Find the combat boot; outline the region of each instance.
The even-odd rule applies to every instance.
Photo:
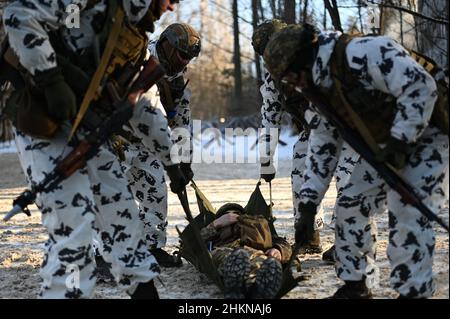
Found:
[[[144,283],[139,283],[134,293],[130,295],[131,299],[159,299],[159,295],[155,286],[154,287],[154,282],[152,279],[151,281]]]
[[[273,258],[268,258],[262,263],[261,267],[256,274],[255,283],[250,287],[249,291],[248,298],[253,299],[274,299],[281,288],[283,271],[281,264],[277,259]]]
[[[237,248],[227,257],[220,268],[220,272],[222,276],[224,287],[224,299],[245,299],[245,282],[247,277],[249,276],[251,267],[250,262],[250,258],[248,252],[241,248]]]
[[[323,252],[320,239],[320,234],[319,230],[315,230],[313,234],[313,238],[308,242],[305,243],[300,246],[299,254],[317,254]]]
[[[322,254],[322,260],[326,262],[334,264],[336,261],[336,256],[335,245],[332,246]]]
[[[345,281],[345,284],[336,291],[334,295],[327,299],[371,299],[373,298],[371,290],[367,287],[364,279],[359,281]]]
[[[155,258],[160,266],[169,268],[176,267],[180,267],[182,266],[182,262],[181,258],[177,257],[178,256],[171,255],[161,248],[157,248],[155,249],[151,249],[150,252]]]

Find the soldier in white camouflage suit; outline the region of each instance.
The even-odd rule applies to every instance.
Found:
[[[303,175],[305,168],[305,163],[308,147],[310,125],[315,126],[319,125],[320,121],[318,116],[314,111],[307,109],[306,100],[302,99],[293,106],[287,108],[285,104],[291,100],[285,97],[278,89],[269,72],[265,72],[263,84],[260,89],[263,101],[261,110],[263,131],[260,138],[261,158],[261,176],[266,182],[270,182],[275,176],[275,169],[273,166],[273,160],[274,150],[277,144],[277,140],[272,141],[271,135],[269,130],[275,128],[279,131],[284,111],[294,109],[298,112],[294,116],[301,117],[304,123],[299,123],[294,118],[293,121],[299,133],[298,139],[293,148],[293,157],[291,178],[294,215],[297,221],[300,217],[300,212],[298,208],[300,204],[300,191],[303,180]],[[252,40],[252,44],[256,52],[262,56],[267,43],[274,33],[278,32],[288,25],[279,20],[273,19],[265,22],[258,26],[253,34]],[[335,174],[337,184],[338,192],[341,185],[345,185],[346,181],[349,177],[353,167],[358,158],[358,154],[353,151],[348,145],[345,145],[338,164]],[[300,249],[300,253],[320,253],[322,250],[321,246],[319,229],[323,228],[323,211],[320,209],[316,216],[313,239],[309,242],[303,244]],[[334,246],[324,253],[324,259],[330,261],[334,261]],[[296,92],[295,97],[301,97],[300,93]]]
[[[118,3],[104,0],[94,1],[72,0],[50,1],[26,0],[13,2],[4,9],[3,19],[10,45],[20,61],[20,68],[31,80],[30,85],[41,92],[31,103],[31,119],[28,123],[45,124],[38,119],[40,112],[46,114],[41,119],[50,118],[58,123],[56,132],[45,138],[24,134],[29,128],[15,118],[11,118],[15,125],[15,137],[20,160],[30,186],[39,182],[54,169],[55,163],[72,149],[72,145],[67,145],[69,121],[73,120],[84,91],[78,88],[81,77],[74,79],[76,73],[67,73],[64,65],[60,64],[60,56],[70,59],[72,67],[81,67],[90,77],[93,73],[88,71],[95,59],[89,54],[97,35],[109,35],[106,18],[111,13],[118,18],[122,9],[125,17],[120,32],[135,35],[121,40],[137,41],[144,50],[124,52],[141,60],[145,58],[147,43],[146,31],[153,32],[153,24],[166,10],[173,11],[176,1],[162,0],[125,0]],[[91,297],[95,283],[95,270],[91,248],[93,229],[97,230],[102,240],[102,254],[106,261],[112,263],[112,273],[122,289],[126,290],[133,298],[158,298],[153,280],[160,272],[158,264],[148,250],[138,209],[131,193],[123,170],[110,145],[101,146],[99,153],[87,163],[86,167],[76,172],[50,192],[38,194],[36,203],[42,213],[42,221],[49,234],[44,261],[41,270],[43,281],[40,296],[44,298],[86,298]],[[170,148],[172,144],[167,128],[167,121],[159,111],[143,98],[136,106],[131,125],[144,120],[149,129],[136,134],[164,165],[175,171],[176,166],[170,158]],[[69,4],[79,8],[80,28],[68,28],[66,24]],[[178,168],[178,175],[171,174],[171,181],[179,190],[184,188],[186,182]],[[19,110],[23,107],[12,95],[7,105]],[[75,139],[81,138],[86,129],[83,123]],[[91,109],[97,112],[100,102],[96,101]],[[120,65],[111,65],[120,74]],[[71,284],[71,277],[75,276],[80,279]],[[111,62],[119,56],[113,51]],[[15,93],[20,97],[21,91],[17,86]],[[43,109],[38,105],[38,101],[45,102]],[[122,43],[120,39],[114,50]],[[129,60],[121,62],[138,62]]]
[[[192,179],[193,173],[191,169],[192,143],[191,135],[192,131],[191,112],[189,105],[191,93],[186,86],[184,76],[187,64],[200,53],[201,43],[199,34],[189,25],[182,23],[176,23],[167,27],[162,33],[159,39],[150,42],[148,49],[150,55],[158,59],[166,69],[167,73],[157,86],[149,90],[145,97],[156,107],[166,115],[171,130],[173,142],[182,147],[183,154],[179,154],[182,161],[180,167],[183,173],[188,180]],[[145,235],[150,249],[160,265],[167,267],[174,267],[181,266],[181,260],[163,250],[167,240],[167,189],[164,177],[163,163],[159,160],[158,155],[141,142],[136,136],[139,132],[147,131],[152,127],[142,120],[134,125],[137,129],[128,136],[129,143],[124,144],[124,164],[127,169],[127,177],[134,195],[139,204],[140,217],[144,224]]]
[[[443,206],[448,195],[448,186],[443,184],[448,180],[448,124],[443,117],[434,116],[444,110],[443,104],[435,103],[437,95],[436,83],[432,76],[408,54],[404,48],[390,38],[382,36],[347,37],[338,32],[323,32],[319,34],[300,26],[287,27],[274,36],[267,46],[264,55],[267,68],[276,79],[301,89],[314,86],[321,89],[321,93],[338,112],[343,109],[343,100],[331,97],[339,93],[335,79],[341,76],[341,83],[349,83],[347,76],[356,79],[348,92],[357,92],[359,99],[347,94],[351,106],[363,120],[359,122],[366,126],[376,142],[384,146],[377,156],[378,160],[390,163],[408,183],[414,187],[423,201],[433,212],[438,213]],[[360,159],[354,168],[351,177],[339,196],[336,209],[336,273],[346,283],[334,294],[333,298],[372,298],[370,285],[378,279],[374,263],[375,229],[369,217],[384,200],[386,191],[390,226],[388,256],[391,266],[391,285],[399,294],[399,298],[429,298],[435,290],[432,274],[432,268],[435,240],[432,223],[416,209],[409,205],[403,204],[398,193],[388,188],[385,183],[365,161]],[[312,236],[315,213],[331,179],[343,142],[336,130],[312,129],[306,165],[305,178],[300,193],[304,209],[296,226],[296,234]],[[339,64],[344,65],[341,69],[333,67]],[[338,59],[340,51],[342,59]]]

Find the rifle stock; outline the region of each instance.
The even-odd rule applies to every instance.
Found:
[[[348,126],[325,100],[317,90],[317,89],[302,89],[303,95],[317,108],[319,112],[327,118],[337,129],[345,141],[369,163],[385,181],[389,186],[399,194],[404,202],[416,208],[422,214],[430,220],[436,222],[449,232],[449,226],[438,216],[434,213],[425,205],[417,194],[414,188],[410,185],[389,165],[383,162],[377,161],[374,153],[358,132]]]

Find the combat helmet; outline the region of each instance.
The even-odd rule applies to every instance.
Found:
[[[294,71],[298,71],[303,68],[307,67],[311,67],[315,57],[316,45],[318,41],[318,30],[313,26],[309,24],[305,24],[301,25],[289,25],[279,32],[273,35],[266,47],[263,57],[267,69],[273,78],[278,82],[287,74],[288,70]]]
[[[252,45],[256,53],[262,56],[267,45],[271,37],[276,33],[284,29],[287,25],[286,23],[280,20],[276,19],[267,20],[257,26],[252,36]]]
[[[238,212],[239,215],[245,214],[245,209],[240,205],[236,203],[226,203],[219,208],[216,213],[216,219],[229,212],[232,211]]]
[[[201,48],[201,41],[199,33],[193,28],[189,25],[184,23],[175,23],[168,26],[162,33],[159,39],[161,42],[166,39],[167,39],[171,46],[175,48],[181,52],[184,56],[184,58],[191,59],[198,56],[200,52]]]

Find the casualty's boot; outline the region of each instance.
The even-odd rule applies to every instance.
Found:
[[[335,245],[332,246],[322,254],[322,260],[329,263],[335,263],[336,261],[335,249]]]
[[[273,258],[268,258],[262,263],[261,268],[257,271],[256,276],[255,283],[250,287],[249,292],[249,299],[274,299],[281,287],[282,282],[282,278],[283,272],[281,264],[277,259]]]
[[[364,279],[359,281],[345,281],[345,284],[336,291],[334,295],[327,299],[371,299],[373,298],[371,290],[367,287]]]
[[[245,292],[245,280],[249,275],[251,267],[250,262],[250,258],[248,252],[241,248],[237,248],[227,257],[220,268],[220,272],[222,276],[224,287],[224,299],[244,299],[245,297],[244,290]]]
[[[323,252],[320,240],[320,234],[319,230],[315,230],[313,234],[313,238],[308,242],[305,243],[301,245],[299,252],[299,254],[315,254]]]
[[[169,268],[176,267],[181,267],[182,265],[182,260],[176,256],[172,255],[171,255],[161,248],[157,248],[155,249],[151,249],[150,252],[155,258],[160,266]]]
[[[158,292],[155,286],[154,287],[154,282],[152,279],[151,281],[144,283],[139,283],[134,293],[130,295],[131,299],[160,299],[159,296]]]

